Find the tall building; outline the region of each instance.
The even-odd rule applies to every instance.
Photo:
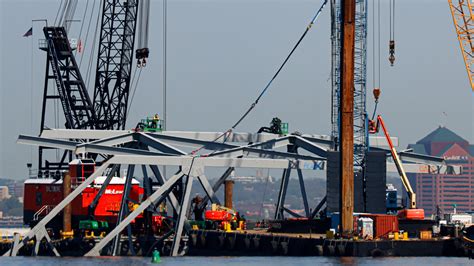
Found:
[[[414,187],[417,197],[417,206],[424,209],[426,214],[436,214],[438,208],[441,213],[451,213],[455,205],[458,212],[470,211],[474,210],[474,146],[458,135],[445,127],[441,126],[414,144],[410,144],[407,148],[412,148],[415,152],[444,158],[447,164],[452,165],[462,165],[462,171],[460,175],[450,174],[412,174],[409,176],[411,184],[416,184]]]

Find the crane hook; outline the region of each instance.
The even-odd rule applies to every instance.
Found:
[[[389,43],[389,51],[390,57],[389,55],[389,60],[391,64],[391,66],[394,66],[395,58],[395,42],[394,40],[390,40]]]

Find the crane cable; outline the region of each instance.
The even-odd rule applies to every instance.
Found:
[[[54,25],[56,25],[56,23],[60,13],[61,13],[62,8],[64,0],[61,0],[60,4],[57,11],[54,22],[53,26]]]
[[[378,88],[382,87],[381,86],[381,26],[381,6],[380,1],[377,1],[378,7],[378,47]]]
[[[93,78],[91,78],[92,73],[91,75],[93,65],[93,61],[95,53],[95,46],[97,38],[98,38],[100,25],[99,20],[101,18],[101,14],[98,10],[97,14],[95,30],[94,32],[92,44],[90,50],[91,48],[91,55],[89,56],[89,60],[87,68],[86,76],[87,84],[88,88],[93,88],[91,87],[95,86]],[[102,6],[104,0],[100,0],[99,4]],[[97,47],[100,47],[100,44],[97,44]],[[87,40],[87,35],[86,37],[86,42]],[[95,92],[95,87],[94,89],[94,94]],[[98,69],[95,70],[98,71]],[[93,84],[90,83],[92,82]]]
[[[381,49],[380,51],[381,43],[381,14],[380,1],[377,1],[377,10],[376,8],[375,1],[373,1],[372,4],[373,13],[372,20],[374,26],[372,31],[373,33],[372,39],[373,49],[372,47],[373,74],[372,72],[373,78],[373,86],[374,90],[380,90],[381,84]],[[377,111],[378,103],[378,98],[375,98],[375,104],[374,109],[371,120],[374,120]],[[376,15],[377,17],[377,24],[376,23]]]
[[[215,142],[224,136],[223,142],[226,142],[231,133],[248,115],[252,111],[262,98],[265,94],[273,82],[277,77],[286,64],[289,60],[295,51],[307,34],[321,13],[326,4],[327,4],[328,0],[324,0],[321,6],[315,14],[310,22],[306,28],[306,29],[292,49],[278,69],[273,76],[266,85],[255,100],[250,106],[244,114],[233,124],[234,125],[211,142]],[[205,145],[191,152],[192,155],[203,149],[208,145]]]
[[[95,8],[94,7],[96,3],[96,0],[93,0],[92,6],[90,14],[88,21],[87,19],[88,22],[85,39],[84,42],[84,49],[85,51],[85,45],[87,45],[90,31],[90,27],[92,23],[93,19],[94,12]],[[83,59],[85,52],[81,53],[81,57],[79,63],[79,67],[81,67]],[[94,45],[91,45],[93,50]],[[99,5],[101,5],[101,2],[99,2]],[[99,10],[100,10],[100,8],[96,9]],[[92,50],[91,53],[92,55]],[[99,12],[101,11],[97,11]]]
[[[81,22],[81,26],[79,31],[78,42],[82,42],[81,39],[83,31],[84,23],[85,25],[85,20],[89,5],[89,0],[87,0],[86,3],[84,10],[84,11]],[[78,50],[79,52],[79,47],[76,51],[75,49],[75,55],[76,57]]]
[[[132,80],[130,84],[133,90],[132,92],[132,96],[130,100],[129,105],[127,109],[126,117],[128,117],[133,101],[135,94],[135,93],[137,89],[141,74],[143,68],[139,67],[135,67]],[[138,77],[136,78],[136,73],[139,68],[139,70]],[[135,79],[135,77],[136,79],[135,86],[134,84],[133,86]]]

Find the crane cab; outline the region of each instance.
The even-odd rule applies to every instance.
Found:
[[[85,179],[92,175],[95,171],[95,167],[96,165],[93,159],[73,159],[69,164],[69,173],[71,177],[71,182],[73,186],[76,186],[80,184],[85,181]]]

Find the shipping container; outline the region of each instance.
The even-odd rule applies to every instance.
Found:
[[[370,218],[373,220],[374,226],[374,238],[388,238],[390,233],[397,232],[399,231],[398,218],[398,217],[394,215],[382,214],[360,214],[359,217],[365,217]]]
[[[369,239],[367,240],[373,239],[373,219],[364,217],[357,219],[357,232],[359,236],[363,239]]]
[[[458,213],[456,214],[453,213],[449,214],[445,214],[445,219],[447,219],[449,223],[455,224],[456,223],[460,223],[465,225],[469,225],[472,224],[472,218],[471,214],[462,214]]]
[[[432,238],[432,232],[430,231],[420,231],[420,239],[425,240],[433,239]]]

